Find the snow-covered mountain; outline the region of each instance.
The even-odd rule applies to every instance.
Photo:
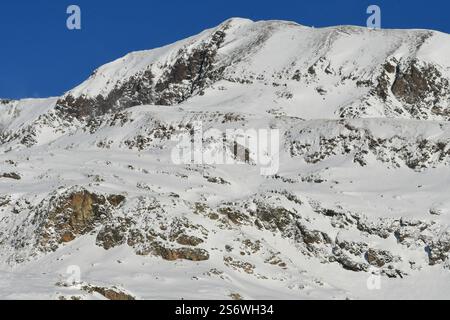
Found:
[[[5,298],[218,298],[246,299],[361,298],[450,298],[450,203],[448,199],[450,171],[450,35],[428,30],[372,30],[349,26],[315,29],[289,22],[230,19],[213,29],[162,48],[132,53],[97,69],[89,79],[61,97],[14,101],[0,100],[0,268],[1,296]],[[203,130],[276,129],[280,130],[279,173],[264,177],[256,161],[242,161],[236,165],[178,164],[172,160],[179,133],[191,133],[199,122]],[[227,136],[205,136],[203,140],[205,149],[233,151],[233,141]]]

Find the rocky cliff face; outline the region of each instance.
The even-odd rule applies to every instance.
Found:
[[[95,97],[79,96],[74,96],[70,93],[63,98],[57,101],[57,108],[63,112],[78,118],[94,117],[104,114],[113,109],[117,111],[135,106],[148,104],[169,105],[179,104],[196,94],[202,94],[206,86],[220,79],[223,68],[216,69],[214,65],[218,49],[224,41],[225,34],[223,30],[228,29],[226,24],[210,35],[207,39],[202,41],[192,48],[182,47],[174,55],[172,63],[164,65],[161,69],[162,73],[157,78],[152,72],[153,64],[148,65],[145,70],[138,70],[130,78],[117,82],[111,90],[104,95],[100,94]]]
[[[426,30],[394,30],[372,31],[355,27],[313,29],[282,21],[254,22],[242,19],[232,19],[201,34],[160,49],[137,52],[99,68],[88,80],[59,98],[0,102],[0,262],[3,270],[20,270],[8,274],[18,284],[17,275],[47,274],[32,281],[43,283],[45,294],[55,298],[70,298],[60,293],[65,287],[79,291],[75,298],[85,298],[97,293],[104,297],[141,298],[201,298],[198,291],[211,297],[272,298],[310,298],[411,297],[411,283],[422,288],[415,297],[432,286],[438,296],[450,296],[448,288],[450,204],[448,200],[450,68],[450,36]],[[280,130],[279,169],[275,175],[261,176],[260,166],[249,149],[224,134],[203,136],[204,150],[224,150],[240,161],[234,165],[176,163],[172,158],[179,134],[193,135],[200,121],[204,133],[211,129],[224,133],[231,129],[276,129]],[[64,278],[65,270],[74,266],[80,269],[82,279],[53,287],[57,275]],[[371,290],[367,283],[375,276],[382,280],[380,290]],[[243,159],[236,158],[235,150],[242,150]]]

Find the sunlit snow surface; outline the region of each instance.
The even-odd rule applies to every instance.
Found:
[[[227,299],[238,293],[243,299],[446,299],[450,298],[450,269],[443,263],[431,267],[425,247],[400,245],[393,234],[385,239],[350,228],[332,226],[332,220],[314,211],[314,205],[360,214],[372,221],[403,218],[434,222],[442,233],[447,232],[450,221],[450,172],[448,164],[433,158],[427,160],[427,167],[420,170],[410,169],[398,155],[405,141],[412,141],[407,151],[413,153],[415,140],[450,141],[450,124],[440,119],[416,120],[407,115],[393,118],[386,115],[386,105],[369,95],[369,89],[341,80],[345,75],[376,80],[380,65],[388,58],[411,55],[437,65],[448,79],[450,68],[450,41],[448,35],[433,32],[425,43],[417,46],[418,39],[430,32],[422,30],[406,31],[397,30],[373,31],[352,27],[312,29],[291,23],[275,21],[255,23],[241,18],[228,21],[227,36],[218,53],[218,64],[230,65],[227,75],[263,76],[264,80],[246,84],[221,80],[206,89],[203,95],[194,96],[178,106],[139,106],[123,111],[131,121],[112,125],[108,114],[94,134],[83,129],[84,124],[76,120],[69,122],[53,117],[42,119],[42,115],[53,114],[57,98],[15,101],[0,104],[0,132],[17,132],[17,138],[0,142],[0,173],[17,172],[22,180],[0,179],[0,196],[9,196],[11,203],[24,201],[36,206],[53,192],[79,186],[103,194],[121,194],[127,197],[122,211],[132,212],[141,197],[154,197],[170,210],[160,220],[172,217],[185,217],[209,231],[208,240],[199,246],[209,252],[210,260],[201,262],[179,261],[171,262],[155,256],[139,256],[126,244],[107,251],[96,245],[95,234],[82,236],[51,253],[36,252],[34,247],[12,248],[19,231],[35,237],[26,203],[16,213],[11,206],[0,207],[0,299],[53,299],[76,296],[85,299],[103,299],[99,294],[90,294],[80,289],[85,284],[119,288],[140,299]],[[242,224],[223,229],[214,221],[190,211],[192,203],[201,202],[214,209],[225,203],[239,203],[263,196],[277,206],[295,210],[311,230],[319,230],[332,238],[366,243],[369,247],[388,251],[402,259],[397,265],[408,274],[401,278],[380,277],[379,288],[369,287],[370,273],[345,270],[337,263],[326,263],[313,255],[309,256],[298,250],[298,244],[278,233]],[[203,120],[204,126],[224,131],[228,128],[255,129],[278,128],[281,132],[279,178],[261,176],[259,167],[248,164],[234,165],[175,165],[170,157],[176,141],[155,141],[142,150],[130,149],[125,142],[162,123],[175,126],[199,120]],[[371,107],[346,123],[376,138],[385,139],[399,137],[383,157],[394,161],[383,161],[369,153],[366,166],[354,162],[355,148],[346,153],[337,153],[315,163],[307,162],[303,156],[292,155],[290,141],[299,141],[321,151],[320,140],[350,134],[339,118],[339,109],[368,102]],[[72,96],[107,94],[118,83],[151,65],[156,76],[161,75],[165,65],[170,64],[181,47],[193,47],[211,35],[213,28],[199,35],[160,49],[133,53],[101,68],[87,81],[70,92]],[[321,57],[325,57],[333,72],[318,75],[319,81],[309,83],[292,80],[296,69],[305,70]],[[223,261],[227,255],[255,266],[252,274],[227,266]],[[240,245],[247,239],[261,242],[262,250],[257,253],[242,255]],[[72,276],[66,272],[75,266],[81,271],[78,285],[69,287],[60,286]],[[272,194],[274,190],[289,192],[302,201],[297,207],[283,197]],[[273,252],[287,265],[282,267],[265,262]],[[222,121],[225,113],[239,114],[243,120],[227,123]],[[29,128],[35,144],[26,148],[21,141]],[[207,182],[206,176],[223,178],[228,184]],[[401,103],[397,101],[387,101],[392,110]],[[323,87],[327,93],[320,95],[316,87]],[[304,178],[320,178],[321,184]],[[432,209],[439,210],[440,215],[429,214]],[[235,249],[230,253],[225,249],[227,244]],[[108,147],[99,147],[100,142],[107,143]],[[285,93],[293,94],[287,99]],[[15,262],[18,257],[24,262]]]

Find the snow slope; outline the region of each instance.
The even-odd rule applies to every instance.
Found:
[[[102,299],[120,296],[141,299],[224,299],[396,299],[449,299],[450,210],[449,191],[450,133],[450,40],[449,35],[427,30],[370,30],[349,26],[315,29],[284,21],[254,21],[232,18],[217,27],[163,48],[133,53],[97,69],[89,79],[60,98],[0,102],[0,297],[10,299]],[[172,159],[179,134],[190,134],[199,121],[203,130],[276,129],[280,130],[279,169],[276,175],[263,176],[257,161],[242,161],[236,164],[177,164]],[[228,136],[205,135],[203,147],[207,150],[225,150],[231,155],[234,141]]]

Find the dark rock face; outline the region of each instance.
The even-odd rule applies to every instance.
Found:
[[[107,96],[100,95],[95,98],[88,98],[84,96],[76,97],[69,95],[57,101],[57,109],[69,115],[80,119],[100,116],[112,110],[120,110],[139,105],[154,104],[171,106],[180,103],[196,94],[202,94],[202,90],[210,83],[218,79],[225,68],[215,68],[214,63],[217,52],[225,37],[225,32],[217,31],[208,42],[189,52],[185,49],[178,52],[178,58],[173,65],[167,67],[162,77],[156,80],[150,68],[131,77],[125,82],[117,85]]]
[[[93,293],[97,293],[101,295],[107,299],[113,301],[132,301],[137,299],[131,295],[124,292],[114,287],[113,288],[109,288],[94,286],[88,285],[82,287],[82,290],[92,294]]]
[[[367,265],[362,263],[356,262],[347,254],[342,250],[336,247],[333,250],[333,255],[332,260],[334,260],[340,264],[345,270],[347,270],[355,272],[361,272],[369,270]]]
[[[442,263],[448,260],[450,255],[450,235],[448,232],[447,234],[441,237],[441,238],[431,242],[427,248],[428,255],[429,257],[429,261],[430,265],[435,265],[441,263]]]
[[[322,232],[314,230],[312,231],[307,229],[305,226],[298,224],[298,229],[299,229],[302,236],[302,239],[304,243],[308,246],[315,244],[331,244],[332,240],[330,239],[328,235]]]
[[[197,261],[195,262],[209,260],[210,256],[208,252],[204,249],[192,248],[169,248],[162,246],[157,243],[153,244],[152,252],[153,254],[161,257],[165,260],[169,261],[182,260]]]
[[[382,66],[382,70],[380,76],[379,75],[377,84],[374,89],[373,92],[385,102],[387,100],[390,90],[391,85],[390,83],[389,76],[395,73],[396,71],[396,65],[393,64],[397,62],[398,61],[393,61],[395,62],[387,62]]]
[[[218,211],[221,215],[226,216],[229,221],[236,225],[243,225],[248,224],[250,223],[248,217],[237,209],[229,207],[223,207],[218,210]]]
[[[259,220],[258,220],[262,225],[265,229],[269,230],[274,231],[278,230],[283,232],[291,225],[293,220],[292,217],[292,213],[284,208],[281,207],[277,208],[271,208],[260,204],[257,210],[256,214]]]
[[[196,91],[200,91],[207,85],[208,81],[215,81],[224,69],[215,70],[213,65],[217,51],[224,40],[226,34],[222,31],[218,31],[212,37],[211,42],[195,50],[189,55],[187,59],[183,57],[188,52],[180,52],[180,56],[172,67],[168,70],[160,81],[156,84],[155,89],[159,96],[156,103],[162,105],[172,105],[182,102],[193,95]],[[187,81],[187,85],[182,83]]]
[[[184,235],[180,235],[176,241],[176,243],[186,247],[170,247],[159,241],[156,241],[154,236],[149,234],[145,236],[140,230],[130,230],[130,225],[123,223],[114,227],[110,226],[104,226],[97,236],[97,245],[102,247],[107,250],[111,249],[118,246],[126,244],[136,249],[136,254],[146,256],[151,254],[162,258],[169,261],[181,260],[202,261],[209,260],[209,254],[206,250],[197,248],[191,248],[203,243],[203,240],[196,237]]]
[[[430,115],[438,116],[447,121],[450,117],[449,101],[450,95],[450,86],[449,79],[443,77],[441,73],[434,65],[425,63],[414,59],[407,61],[399,61],[393,59],[387,62],[381,67],[381,72],[377,79],[377,84],[371,92],[386,103],[390,95],[402,103],[404,110],[397,109],[393,110],[394,114],[402,114],[405,110],[412,118],[429,120]]]
[[[129,223],[125,222],[123,224],[115,225],[107,225],[103,227],[100,231],[97,236],[96,243],[98,246],[102,247],[106,250],[108,250],[121,245],[125,244],[127,240],[126,236],[128,232],[127,228],[130,227]]]
[[[204,261],[209,259],[209,253],[205,250],[197,247],[207,240],[208,231],[201,226],[193,223],[187,218],[174,217],[169,218],[157,199],[151,199],[141,198],[139,204],[140,209],[131,211],[124,217],[120,215],[112,218],[104,222],[96,237],[96,245],[107,250],[120,246],[126,245],[134,249],[135,253],[142,256],[154,255],[170,261],[179,260]],[[161,217],[166,214],[167,220],[162,221]]]
[[[442,79],[442,85],[439,84],[442,74],[433,66],[420,67],[417,61],[413,60],[406,69],[402,71],[399,66],[395,69],[396,73],[396,77],[392,87],[392,91],[396,97],[403,100],[409,104],[413,104],[420,103],[424,98],[425,100],[430,93],[433,98],[438,100],[442,94],[442,90],[448,90],[448,82],[444,79]],[[447,83],[447,88],[443,87]]]
[[[438,115],[450,116],[450,111],[448,108],[448,101],[443,101],[447,103],[446,109],[439,108],[438,105],[443,99],[447,99],[450,93],[449,81],[441,76],[443,75],[432,65],[427,65],[421,66],[418,61],[414,60],[404,69],[396,67],[396,73],[395,80],[392,86],[392,92],[396,98],[405,103],[412,114],[420,118],[420,107],[426,108],[427,104],[432,106],[432,112]]]
[[[177,243],[184,246],[192,246],[194,247],[199,245],[204,242],[203,240],[199,238],[194,236],[190,236],[183,234],[177,238]]]
[[[126,200],[125,196],[121,195],[111,195],[107,197],[108,202],[115,207],[118,207],[120,205]]]
[[[78,118],[94,117],[102,115],[113,109],[125,109],[133,106],[153,103],[154,94],[152,86],[154,77],[150,70],[147,70],[129,78],[127,82],[122,85],[117,86],[105,97],[99,94],[95,99],[90,99],[84,96],[76,97],[69,95],[62,99],[58,100],[57,105],[57,109],[68,115]]]
[[[39,235],[38,244],[44,251],[51,250],[56,250],[60,244],[70,242],[74,240],[79,236],[87,234],[94,230],[98,223],[107,219],[111,214],[112,209],[119,206],[125,199],[120,196],[109,196],[107,199],[104,195],[99,195],[83,190],[81,191],[71,192],[61,197],[55,197],[50,200],[50,207],[53,209],[44,208],[43,212],[43,216],[38,215],[35,219],[34,223],[39,225],[37,234]],[[112,203],[108,199],[114,199]]]
[[[21,180],[21,176],[19,174],[12,172],[10,173],[6,173],[0,174],[0,178],[6,178],[16,180]]]
[[[381,250],[369,249],[367,253],[366,254],[366,258],[369,264],[373,266],[381,268],[382,267],[389,263],[393,262],[394,259],[391,253],[387,251]]]

